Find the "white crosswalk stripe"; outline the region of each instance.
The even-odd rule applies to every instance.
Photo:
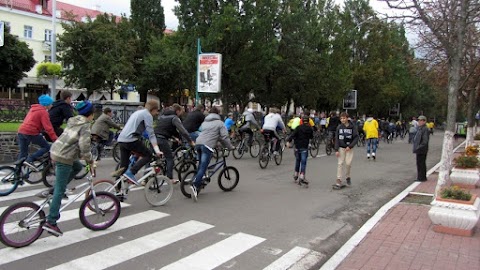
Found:
[[[38,241],[32,245],[19,249],[7,247],[7,248],[0,249],[0,265],[1,265],[25,258],[48,251],[56,249],[83,241],[101,236],[141,224],[169,216],[168,214],[163,213],[151,210],[132,215],[119,218],[113,226],[106,230],[94,232],[86,228],[83,228],[72,231],[67,231],[60,240],[54,236],[42,238],[42,241]]]
[[[263,270],[282,270],[293,269],[292,267],[294,266],[299,269],[308,269],[305,264],[311,263],[311,258],[317,259],[317,256],[321,258],[321,254],[312,250],[300,247],[295,247],[280,258],[265,268]],[[301,263],[298,261],[302,261]]]
[[[80,258],[52,268],[57,270],[64,269],[90,270],[91,269],[104,269],[125,261],[168,245],[214,227],[211,225],[195,221],[189,221],[182,224],[148,235],[142,237],[107,249],[91,255]]]
[[[209,247],[203,249],[195,253],[160,269],[163,270],[181,270],[185,269],[206,270],[215,268],[264,241],[266,239],[255,236],[242,233],[238,233]]]

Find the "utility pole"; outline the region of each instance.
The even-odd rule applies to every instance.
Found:
[[[57,10],[56,5],[57,4],[56,0],[52,0],[52,27],[51,48],[51,63],[55,64],[56,62],[56,14]],[[57,92],[56,89],[56,77],[55,74],[52,78],[51,92],[51,96],[55,101]]]

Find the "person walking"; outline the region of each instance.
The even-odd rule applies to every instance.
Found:
[[[310,140],[313,138],[313,128],[309,125],[308,116],[304,116],[303,124],[297,127],[287,139],[287,145],[289,148],[291,143],[293,139],[295,146],[295,158],[296,158],[293,178],[296,183],[299,178],[299,185],[309,183],[305,177],[308,155],[308,149]]]
[[[375,161],[376,157],[377,145],[378,140],[379,128],[378,122],[373,117],[373,115],[369,115],[367,119],[364,124],[363,129],[365,133],[365,137],[367,141],[367,159],[370,159],[371,155]]]
[[[422,115],[418,117],[417,131],[413,139],[413,151],[416,155],[417,175],[417,181],[423,182],[427,180],[426,173],[426,161],[428,149],[429,139],[429,131],[425,124],[426,124],[426,117]]]
[[[353,157],[353,147],[357,144],[358,138],[358,132],[354,124],[348,120],[348,113],[342,112],[340,116],[340,120],[341,124],[337,127],[335,139],[335,145],[336,155],[338,159],[337,177],[336,182],[333,187],[335,189],[340,189],[345,186],[342,181],[344,174],[344,166],[345,168],[345,175],[346,183],[349,187],[351,184],[351,165]]]
[[[18,160],[25,158],[24,164],[31,168],[32,170],[37,171],[38,170],[33,163],[36,159],[47,153],[50,149],[50,145],[41,133],[43,130],[48,134],[52,141],[56,141],[57,137],[50,121],[48,111],[52,107],[53,99],[47,95],[42,95],[38,98],[39,104],[34,104],[32,105],[23,122],[18,129],[18,142],[20,150]],[[30,143],[40,146],[39,150],[29,156],[28,151]]]

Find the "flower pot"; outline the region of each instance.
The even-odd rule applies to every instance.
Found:
[[[431,208],[428,213],[431,220],[434,225],[433,230],[437,232],[462,236],[473,236],[474,228],[480,218],[480,200],[476,195],[472,195],[472,199],[469,201],[464,201],[448,199],[443,199],[438,197],[433,200],[431,204]]]
[[[453,167],[450,176],[450,178],[454,185],[456,185],[463,188],[470,189],[475,189],[476,185],[480,185],[480,176],[478,168],[463,168]]]

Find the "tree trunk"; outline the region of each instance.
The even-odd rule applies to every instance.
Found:
[[[468,96],[467,113],[467,128],[466,145],[470,145],[473,144],[474,137],[475,133],[474,134],[475,124],[475,117],[474,112],[476,101],[476,95],[477,89],[471,89]]]
[[[442,188],[447,182],[449,178],[449,173],[451,165],[453,153],[453,139],[455,132],[455,128],[457,108],[457,97],[460,84],[461,64],[464,55],[466,24],[468,1],[464,0],[460,0],[460,10],[458,16],[458,22],[452,30],[452,44],[446,44],[451,42],[449,41],[444,41],[444,47],[446,48],[448,60],[448,101],[447,122],[447,126],[444,137],[440,169],[438,180],[434,195],[437,196]]]

